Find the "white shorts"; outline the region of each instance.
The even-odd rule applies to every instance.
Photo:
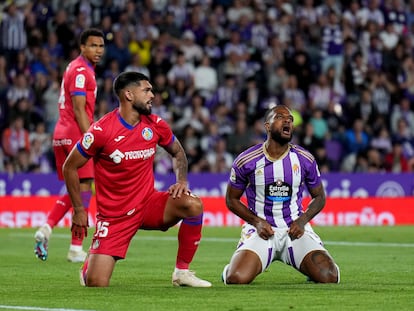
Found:
[[[326,251],[320,238],[313,230],[309,223],[305,225],[305,230],[304,235],[300,238],[292,241],[287,232],[289,228],[278,228],[272,227],[275,232],[273,237],[267,240],[260,238],[255,227],[249,224],[244,224],[242,228],[241,235],[235,254],[243,250],[249,250],[255,252],[260,258],[262,265],[262,272],[274,261],[280,261],[292,266],[293,267],[298,270],[303,259],[309,252],[316,250],[322,250]]]

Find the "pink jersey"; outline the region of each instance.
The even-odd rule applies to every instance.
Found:
[[[143,207],[143,202],[155,191],[154,184],[153,164],[157,146],[168,146],[173,142],[174,136],[169,125],[157,115],[141,116],[141,121],[133,127],[126,123],[120,115],[117,108],[93,124],[78,143],[76,148],[86,157],[93,157],[94,164],[97,207],[98,216],[109,217],[119,217],[141,211]]]
[[[94,111],[97,91],[97,86],[95,78],[94,66],[90,63],[82,56],[79,56],[68,64],[63,76],[58,104],[59,106],[59,113],[60,115],[55,128],[54,134],[54,138],[59,139],[73,139],[78,140],[82,133],[76,120],[71,97],[74,96],[86,96],[86,111],[91,123],[93,122]]]

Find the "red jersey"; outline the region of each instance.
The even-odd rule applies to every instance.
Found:
[[[167,146],[174,142],[174,136],[168,123],[157,115],[141,116],[141,121],[134,127],[125,122],[120,115],[117,108],[93,124],[77,144],[78,150],[86,157],[92,157],[94,162],[97,209],[98,214],[105,217],[117,217],[141,211],[143,207],[143,203],[155,190],[155,180],[153,170],[153,164],[157,146]]]
[[[95,76],[94,66],[90,63],[81,55],[69,63],[63,75],[59,99],[58,103],[59,107],[59,118],[56,124],[54,134],[54,138],[58,139],[67,138],[78,140],[82,133],[76,120],[71,97],[74,96],[86,96],[86,104],[85,108],[91,124],[93,121],[95,105],[97,90],[97,86]]]

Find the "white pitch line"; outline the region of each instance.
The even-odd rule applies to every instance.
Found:
[[[379,242],[360,242],[338,241],[322,241],[326,245],[352,246],[371,247],[405,247],[410,248],[414,247],[414,243],[401,243]],[[138,234],[133,239],[152,241],[176,241],[178,237],[173,237],[169,236],[165,237],[157,236],[140,236],[138,231]],[[203,237],[201,242],[208,242],[231,243],[237,243],[239,239],[229,238],[221,238],[207,237]],[[66,239],[70,238],[70,234],[53,234],[52,236],[53,238]],[[12,237],[33,237],[32,235],[21,233],[13,233],[9,235]]]
[[[27,310],[46,311],[95,311],[93,310],[75,309],[57,308],[48,308],[38,307],[20,306],[16,306],[0,305],[0,309],[17,310]]]

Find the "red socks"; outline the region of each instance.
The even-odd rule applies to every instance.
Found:
[[[54,228],[57,224],[65,215],[71,207],[72,206],[70,198],[68,194],[66,194],[62,196],[57,200],[56,200],[55,204],[52,209],[48,214],[47,223],[51,226],[49,227]]]
[[[181,269],[188,269],[191,262],[198,248],[199,243],[201,238],[201,234],[203,218],[203,214],[200,215],[183,219],[180,226],[178,234],[178,250],[176,262],[176,268]]]

